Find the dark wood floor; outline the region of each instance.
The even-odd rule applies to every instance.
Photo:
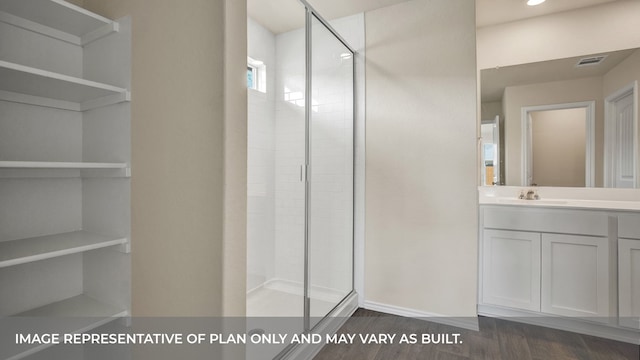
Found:
[[[313,360],[335,359],[353,360],[367,359],[383,360],[428,359],[443,360],[481,359],[502,360],[561,360],[576,359],[611,360],[615,359],[640,360],[640,346],[584,335],[497,319],[483,317],[479,318],[480,332],[471,331],[421,320],[389,315],[359,308],[340,330],[338,334],[371,333],[391,333],[398,334],[393,345],[373,344],[364,344],[360,341],[356,341],[352,344],[338,345],[328,343]],[[453,345],[397,344],[401,334],[420,334],[459,333],[463,344]]]

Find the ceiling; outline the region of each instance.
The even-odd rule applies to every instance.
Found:
[[[247,0],[247,11],[249,16],[275,34],[276,34],[304,27],[304,9],[299,0]],[[330,20],[373,10],[407,1],[409,0],[307,0],[323,18]]]
[[[605,53],[609,55],[598,65],[579,67],[575,66],[579,59],[596,55],[605,55],[603,54],[595,54],[569,58],[497,68],[495,69],[486,69],[481,71],[481,98],[482,102],[501,101],[504,89],[507,86],[522,85],[574,79],[597,76],[602,76],[629,56],[638,49],[629,49],[625,50]]]
[[[559,12],[573,10],[586,7],[598,5],[615,1],[624,1],[622,0],[549,0],[537,6],[530,6],[526,5],[526,0],[476,0],[476,26],[479,27],[524,19]]]
[[[564,11],[593,6],[615,1],[631,1],[629,0],[548,0],[544,3],[534,7],[526,6],[526,0],[476,0],[476,26],[479,27],[507,22]],[[299,0],[247,0],[247,10],[250,17],[271,31],[276,34],[300,28],[304,26],[304,16],[303,7]],[[404,2],[410,0],[307,0],[325,19],[330,20],[358,13],[365,12]]]

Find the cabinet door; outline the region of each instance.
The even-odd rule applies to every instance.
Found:
[[[540,234],[536,233],[495,230],[484,230],[483,237],[482,276],[482,299],[483,303],[536,311],[540,311]]]
[[[622,326],[640,329],[640,240],[619,239],[618,251],[619,261],[619,323]]]
[[[608,242],[608,238],[571,235],[542,234],[542,312],[553,314],[576,317],[582,317],[589,320],[608,323],[609,309],[609,283]]]

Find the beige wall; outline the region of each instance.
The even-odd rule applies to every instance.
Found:
[[[595,108],[595,160],[596,186],[602,186],[603,180],[602,174],[603,162],[603,141],[604,137],[602,87],[602,77],[593,77],[575,80],[561,81],[520,86],[506,87],[503,99],[505,118],[505,172],[507,185],[519,186],[521,182],[521,154],[522,140],[521,111],[522,107],[588,101],[596,101]]]
[[[481,103],[481,120],[493,120],[497,114],[503,119],[503,107],[501,101],[494,102],[485,102]]]
[[[570,109],[539,111],[531,112],[532,128],[532,164],[533,178],[532,182],[540,186],[585,187],[585,164],[586,154],[585,150],[586,132],[585,122],[586,118],[586,111],[583,107],[576,109]]]
[[[246,77],[247,45],[247,1],[225,0],[224,95],[224,185],[223,250],[223,289],[222,298],[223,304],[222,315],[227,316],[244,316],[246,312],[246,277],[247,268],[246,259],[247,233],[246,229],[247,215],[247,152],[248,148],[247,129],[248,114]]]
[[[366,301],[443,315],[475,316],[477,280],[477,185],[475,26],[474,2],[466,0],[414,0],[366,13],[366,114],[366,220],[365,289]]]
[[[640,50],[636,50],[633,54],[616,66],[603,76],[603,94],[605,98],[620,89],[631,84],[633,81],[640,81]]]
[[[147,1],[143,0],[84,0],[84,7],[110,18],[131,15],[133,24],[132,77],[132,308],[133,316],[220,316],[226,312],[241,313],[237,306],[227,306],[230,297],[244,306],[244,211],[246,192],[239,189],[246,180],[242,179],[246,166],[246,131],[246,90],[242,81],[244,70],[239,71],[231,62],[246,64],[246,10],[236,4],[225,7],[225,0],[191,0],[187,2],[168,0]],[[226,45],[230,41],[238,41],[234,46]],[[229,281],[240,282],[230,286]]]
[[[597,6],[532,18],[520,21],[479,28],[477,33],[478,69],[482,69],[541,61],[630,48],[640,47],[640,37],[637,30],[640,1],[616,1]]]

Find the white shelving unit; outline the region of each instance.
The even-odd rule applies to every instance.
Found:
[[[109,163],[87,162],[57,162],[35,161],[0,161],[0,178],[26,178],[83,177],[131,177],[130,166],[126,163]]]
[[[15,26],[19,27],[77,45],[83,46],[102,37],[119,30],[118,23],[62,0],[1,0],[0,5],[0,20],[10,23]]]
[[[0,161],[0,168],[15,169],[125,169],[129,165],[126,163],[105,163],[83,162],[49,162],[27,161]]]
[[[0,60],[0,76],[3,80],[0,84],[0,100],[10,101],[77,111],[84,111],[99,107],[130,100],[130,94],[126,89],[39,69]]]
[[[61,0],[0,0],[0,200],[0,330],[11,334],[35,319],[39,329],[54,333],[73,333],[89,331],[130,313],[130,118],[131,26],[129,17],[111,20]],[[28,357],[49,347],[0,342],[0,359],[19,359]]]
[[[111,246],[127,244],[127,238],[115,238],[97,235],[82,231],[76,231],[67,233],[44,236],[32,238],[0,242],[0,268],[22,264],[81,252],[103,248]]]
[[[127,315],[126,311],[105,304],[83,295],[79,295],[72,298],[57,302],[16,315],[22,317],[42,319],[56,319],[63,318],[66,320],[60,321],[56,320],[48,321],[38,321],[37,327],[38,333],[51,333],[68,334],[87,332],[122,317]],[[0,351],[0,358],[4,360],[15,360],[24,358],[28,356],[44,350],[52,346],[45,344],[36,345],[26,344],[22,344],[18,346],[4,347]],[[35,333],[31,323],[27,323],[30,327],[18,330],[26,334],[31,333]]]

